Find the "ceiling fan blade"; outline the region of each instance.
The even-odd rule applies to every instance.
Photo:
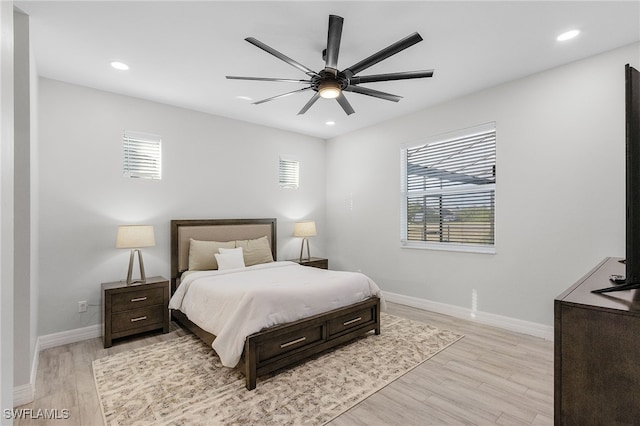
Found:
[[[347,100],[343,93],[341,92],[339,96],[336,99],[347,115],[351,115],[355,112],[350,104]]]
[[[311,83],[311,80],[288,79],[282,78],[275,78],[255,77],[233,76],[226,76],[227,79],[243,80],[262,81],[286,82],[299,83],[304,83],[308,84]]]
[[[329,20],[328,35],[326,53],[326,63],[325,67],[337,71],[337,67],[343,23],[343,18],[335,15],[330,15]]]
[[[397,102],[403,97],[391,94],[384,92],[362,87],[351,85],[342,90],[356,93],[370,96],[390,101]]]
[[[305,113],[320,97],[319,93],[315,93],[314,95],[304,106],[298,113],[297,115],[301,115]]]
[[[381,74],[364,76],[354,76],[350,78],[350,83],[355,84],[375,82],[386,81],[409,79],[423,78],[432,77],[435,70],[424,70],[422,71],[415,71],[401,72]]]
[[[313,76],[318,75],[316,72],[283,54],[263,43],[252,37],[247,37],[249,38],[245,38],[246,41],[267,52],[298,69],[304,72],[308,75]]]
[[[354,65],[344,70],[343,73],[349,78],[379,62],[423,40],[421,36],[416,32],[391,45],[368,57]]]
[[[254,105],[261,104],[270,101],[288,96],[297,93],[312,89],[310,88],[312,87],[307,87],[300,89],[289,92],[264,99],[259,101],[253,102]]]

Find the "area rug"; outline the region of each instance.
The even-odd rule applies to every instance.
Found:
[[[380,335],[369,334],[349,344],[344,345],[295,367],[258,379],[257,388],[252,391],[246,391],[244,376],[237,370],[223,367],[212,349],[193,336],[189,335],[103,358],[93,362],[94,377],[105,423],[109,426],[166,425],[321,425],[331,420],[458,340],[462,335],[407,319],[382,313]]]

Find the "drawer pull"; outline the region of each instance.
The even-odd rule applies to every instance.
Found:
[[[302,342],[306,340],[306,337],[302,337],[295,340],[285,343],[281,344],[280,347],[281,349],[298,343]]]
[[[134,322],[145,320],[147,319],[147,316],[141,316],[143,317],[133,318],[129,321]]]
[[[132,299],[131,298],[131,302],[138,302],[147,300],[147,297],[141,297]]]
[[[363,319],[361,317],[357,317],[357,318],[347,321],[343,323],[343,326],[346,326],[357,322]]]

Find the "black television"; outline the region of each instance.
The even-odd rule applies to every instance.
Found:
[[[626,243],[625,276],[614,275],[609,278],[613,285],[604,289],[593,290],[593,293],[603,293],[636,289],[640,288],[640,72],[627,64],[625,70],[626,157]]]

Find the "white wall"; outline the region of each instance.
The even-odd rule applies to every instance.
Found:
[[[327,251],[334,267],[362,271],[370,275],[385,291],[547,325],[553,324],[553,299],[605,257],[624,256],[624,64],[640,65],[640,44],[630,46],[486,90],[398,119],[393,120],[328,141],[326,154],[328,239]],[[400,144],[468,127],[492,121],[497,123],[496,255],[490,255],[400,248]]]
[[[291,237],[294,220],[311,217],[317,221],[319,236],[311,240],[314,255],[324,255],[325,211],[325,142],[320,139],[55,81],[41,78],[39,84],[39,276],[41,281],[39,291],[39,334],[43,335],[100,323],[100,282],[125,279],[129,256],[128,250],[114,249],[117,225],[142,223],[155,225],[156,246],[143,250],[147,276],[162,275],[168,278],[170,273],[169,221],[173,219],[210,218],[278,217],[278,259],[292,258],[298,256],[300,240]],[[162,181],[122,178],[122,133],[124,129],[162,135]],[[278,163],[280,154],[299,160],[301,187],[297,190],[278,188]],[[90,301],[89,312],[81,314],[77,313],[77,303],[80,299]]]
[[[640,46],[636,44],[470,95],[421,112],[327,141],[309,137],[45,79],[40,79],[39,130],[39,217],[40,335],[100,323],[100,282],[124,278],[129,253],[113,248],[116,226],[126,223],[150,223],[156,226],[157,247],[144,250],[147,273],[169,276],[169,220],[173,218],[279,217],[279,259],[297,256],[300,242],[290,237],[293,221],[304,217],[317,219],[319,236],[312,240],[312,253],[329,257],[333,268],[361,270],[374,278],[385,291],[548,325],[553,323],[553,299],[604,257],[624,255],[624,63],[640,66]],[[497,213],[495,255],[400,249],[399,147],[406,142],[488,122],[497,122]],[[121,178],[121,132],[126,129],[163,135],[163,178],[160,182]],[[302,186],[298,192],[277,187],[277,161],[281,154],[301,160]],[[77,314],[78,300],[89,300],[89,313]]]

